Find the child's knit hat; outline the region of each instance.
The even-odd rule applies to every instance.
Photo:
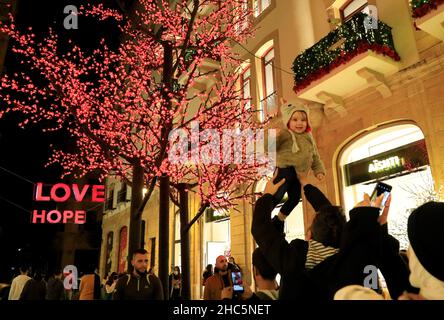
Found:
[[[302,103],[298,101],[293,100],[284,104],[280,107],[281,110],[283,123],[286,129],[290,132],[293,142],[292,151],[293,153],[297,153],[299,151],[299,147],[297,143],[295,135],[292,131],[288,130],[288,123],[292,116],[294,112],[298,111],[302,111],[306,113],[307,117],[307,125],[306,132],[309,133],[311,132],[311,127],[309,121],[309,109]]]
[[[282,116],[282,120],[284,125],[287,130],[288,128],[288,123],[292,116],[294,112],[299,111],[305,112],[307,116],[307,127],[306,132],[311,132],[311,127],[309,121],[309,110],[304,104],[299,101],[295,100],[287,102],[280,107]]]

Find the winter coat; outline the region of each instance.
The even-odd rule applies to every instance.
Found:
[[[218,273],[220,272],[217,272],[207,279],[205,283],[204,294],[204,300],[221,300],[221,292],[225,286],[233,286],[232,285],[231,275],[229,271],[227,274],[227,278],[229,282],[227,285],[224,284],[224,282],[223,277]]]
[[[54,277],[53,277],[48,280],[47,286],[46,299],[47,300],[65,300],[65,290],[64,285],[62,280]]]
[[[316,144],[311,133],[293,133],[286,129],[282,129],[279,133],[276,139],[276,166],[280,168],[291,167],[295,167],[297,172],[306,172],[310,169],[312,169],[315,175],[317,174],[326,172],[324,165],[320,158]],[[297,143],[300,149],[296,152],[293,152],[293,145],[294,143],[293,138]]]
[[[20,300],[45,300],[46,294],[46,284],[44,280],[39,280],[31,279],[26,283],[20,296]]]
[[[385,278],[391,294],[397,294],[405,288],[408,273],[398,264],[401,260],[396,247],[396,240],[387,234],[386,227],[381,227],[378,221],[379,209],[370,207],[358,207],[350,211],[350,219],[346,224],[342,236],[339,252],[329,257],[309,270],[305,268],[309,246],[307,241],[297,239],[288,244],[281,230],[277,230],[278,225],[272,222],[270,218],[273,208],[273,195],[267,194],[257,200],[253,216],[252,234],[265,256],[276,271],[281,274],[280,299],[287,300],[305,299],[326,300],[333,299],[335,292],[341,288],[353,284],[362,285],[367,276],[364,272],[366,266],[371,265],[379,267],[384,275],[384,269],[389,275]],[[310,203],[317,212],[322,205],[332,205],[316,187],[308,185],[304,189],[307,198],[311,198]]]
[[[160,281],[156,276],[152,275],[141,276],[137,276],[132,273],[120,278],[117,282],[113,296],[113,300],[164,300],[163,290],[162,285]]]

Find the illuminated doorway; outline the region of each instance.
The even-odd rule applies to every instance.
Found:
[[[339,167],[342,203],[347,214],[355,205],[363,199],[364,192],[371,194],[377,182],[381,181],[392,186],[392,202],[390,208],[388,223],[389,233],[399,240],[401,249],[406,249],[408,245],[407,230],[407,219],[412,210],[418,206],[421,202],[425,202],[427,195],[434,187],[423,133],[420,128],[412,124],[401,124],[379,129],[360,137],[347,145],[342,151],[339,157]]]

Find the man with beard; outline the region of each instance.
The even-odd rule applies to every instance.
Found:
[[[131,263],[133,267],[133,272],[120,278],[116,284],[113,296],[113,300],[164,300],[162,284],[159,279],[155,276],[147,273],[148,259],[148,255],[146,249],[138,249],[133,254]]]
[[[231,275],[228,269],[228,262],[226,256],[221,255],[216,258],[215,270],[214,274],[206,280],[205,285],[204,296],[204,300],[221,300],[221,296],[222,290],[226,287],[232,287]]]

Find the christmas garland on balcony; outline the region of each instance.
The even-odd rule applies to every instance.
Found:
[[[339,66],[347,63],[360,54],[370,50],[378,54],[386,56],[396,61],[400,61],[400,57],[394,47],[390,27],[378,20],[378,29],[372,30],[366,30],[364,24],[365,14],[359,14],[350,21],[330,33],[316,44],[312,47],[306,50],[295,59],[292,68],[295,74],[295,83],[293,90],[297,93],[309,86],[313,82],[323,77]],[[332,49],[332,45],[334,47],[340,38],[344,41],[340,48]]]
[[[430,12],[437,9],[438,6],[444,3],[444,0],[411,0],[412,13],[412,17],[416,19],[420,18],[424,16]]]
[[[372,44],[365,42],[360,42],[355,50],[349,52],[341,51],[340,56],[334,60],[331,64],[321,68],[315,72],[309,75],[308,77],[301,81],[297,82],[293,88],[294,92],[297,93],[309,86],[313,82],[323,77],[328,74],[334,69],[342,65],[347,63],[355,57],[360,54],[370,50],[379,54],[387,56],[391,58],[396,61],[400,61],[400,57],[395,50],[387,46],[378,44],[376,43]]]

